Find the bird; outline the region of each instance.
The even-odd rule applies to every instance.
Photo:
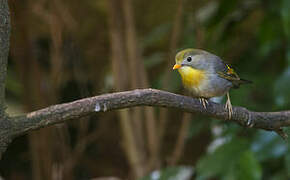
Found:
[[[227,100],[224,108],[228,111],[228,117],[230,120],[233,115],[233,111],[229,93],[230,88],[239,88],[240,85],[252,83],[252,81],[241,79],[231,66],[223,61],[221,58],[209,52],[199,49],[195,49],[189,48],[180,51],[176,54],[175,59],[175,64],[173,67],[174,70],[177,69],[182,79],[182,83],[185,89],[189,91],[193,97],[198,98],[200,102],[205,109],[208,104],[208,100],[213,97],[217,97],[225,95],[227,96]]]

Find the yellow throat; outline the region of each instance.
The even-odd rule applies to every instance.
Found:
[[[187,66],[184,66],[178,69],[178,70],[181,75],[183,83],[184,86],[188,88],[194,88],[199,86],[202,81],[205,77],[205,75],[204,71],[195,69],[191,67]]]

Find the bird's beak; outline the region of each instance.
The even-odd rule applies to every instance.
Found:
[[[176,63],[173,67],[173,71],[175,69],[177,69],[181,68],[181,65],[177,64]]]

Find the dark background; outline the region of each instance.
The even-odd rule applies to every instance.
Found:
[[[270,111],[287,110],[290,106],[290,0],[169,0],[165,1],[147,0],[134,1],[130,0],[25,0],[10,0],[12,30],[6,93],[9,113],[16,115],[56,104],[111,92],[150,87],[182,94],[186,94],[182,87],[179,74],[172,69],[176,52],[184,48],[200,48],[216,54],[233,66],[242,78],[251,80],[255,83],[231,91],[231,101],[234,106],[243,106],[254,111]],[[276,133],[241,127],[237,125],[193,114],[184,113],[175,109],[148,108],[141,107],[131,109],[97,114],[39,130],[14,140],[4,155],[0,163],[0,175],[5,179],[17,180],[22,179],[46,180],[71,179],[88,179],[110,177],[121,179],[182,179],[214,179],[237,180],[266,179],[277,180],[290,178],[290,158],[288,141],[283,141]],[[221,104],[226,101],[222,97]]]

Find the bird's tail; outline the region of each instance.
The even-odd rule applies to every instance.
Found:
[[[245,84],[249,84],[254,83],[252,81],[243,79],[238,80],[234,81],[233,82],[233,86],[234,84],[233,88],[239,88],[240,85]]]

